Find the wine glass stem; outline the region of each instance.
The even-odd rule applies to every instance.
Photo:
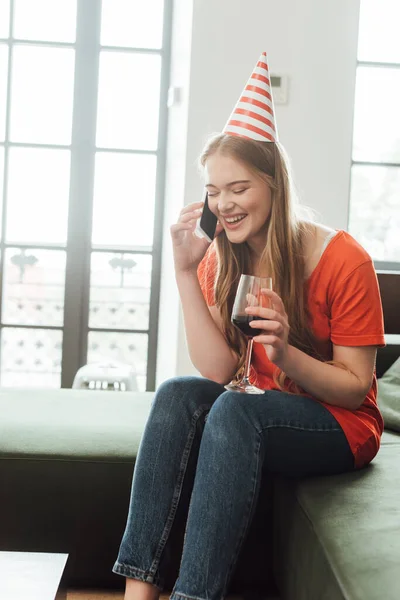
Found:
[[[244,380],[246,384],[251,382],[249,382],[249,380],[251,365],[251,360],[253,345],[253,338],[250,338],[248,342],[247,347],[245,362],[244,375]]]

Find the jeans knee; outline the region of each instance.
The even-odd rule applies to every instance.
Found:
[[[197,382],[200,378],[192,376],[187,376],[185,377],[175,377],[168,379],[161,383],[157,390],[157,395],[164,394],[170,396],[178,394],[180,395],[191,389],[197,385]]]
[[[226,392],[219,396],[209,411],[204,432],[205,437],[213,447],[219,448],[221,452],[238,444],[244,447],[252,443],[256,430],[255,425],[247,413],[244,407],[245,399],[248,403],[248,397],[238,393]]]
[[[204,378],[192,376],[186,376],[182,377],[176,377],[166,380],[159,386],[154,399],[154,404],[160,404],[169,406],[175,406],[181,402],[187,403],[204,404],[212,404],[223,390],[222,386],[214,382]]]
[[[213,405],[208,416],[207,423],[213,422],[219,426],[225,426],[234,421],[239,421],[244,412],[244,404],[249,401],[245,394],[236,393],[234,392],[226,391],[220,395]]]

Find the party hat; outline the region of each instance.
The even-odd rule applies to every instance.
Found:
[[[248,82],[225,127],[223,133],[256,140],[270,142],[277,142],[278,138],[275,120],[271,85],[266,52],[264,52],[257,63]]]

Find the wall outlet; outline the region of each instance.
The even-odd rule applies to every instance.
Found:
[[[288,77],[283,75],[271,74],[270,77],[274,104],[286,104],[288,101]]]

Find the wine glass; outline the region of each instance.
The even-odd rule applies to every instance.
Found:
[[[241,393],[254,394],[259,394],[264,393],[264,390],[258,388],[250,383],[249,379],[253,341],[253,337],[261,334],[263,330],[250,327],[249,322],[256,320],[266,320],[259,317],[248,314],[245,310],[248,306],[260,306],[268,308],[270,304],[269,298],[260,292],[263,288],[272,290],[272,278],[263,278],[242,274],[239,283],[236,294],[232,312],[231,321],[248,339],[243,379],[239,382],[232,382],[224,387],[225,389]]]

